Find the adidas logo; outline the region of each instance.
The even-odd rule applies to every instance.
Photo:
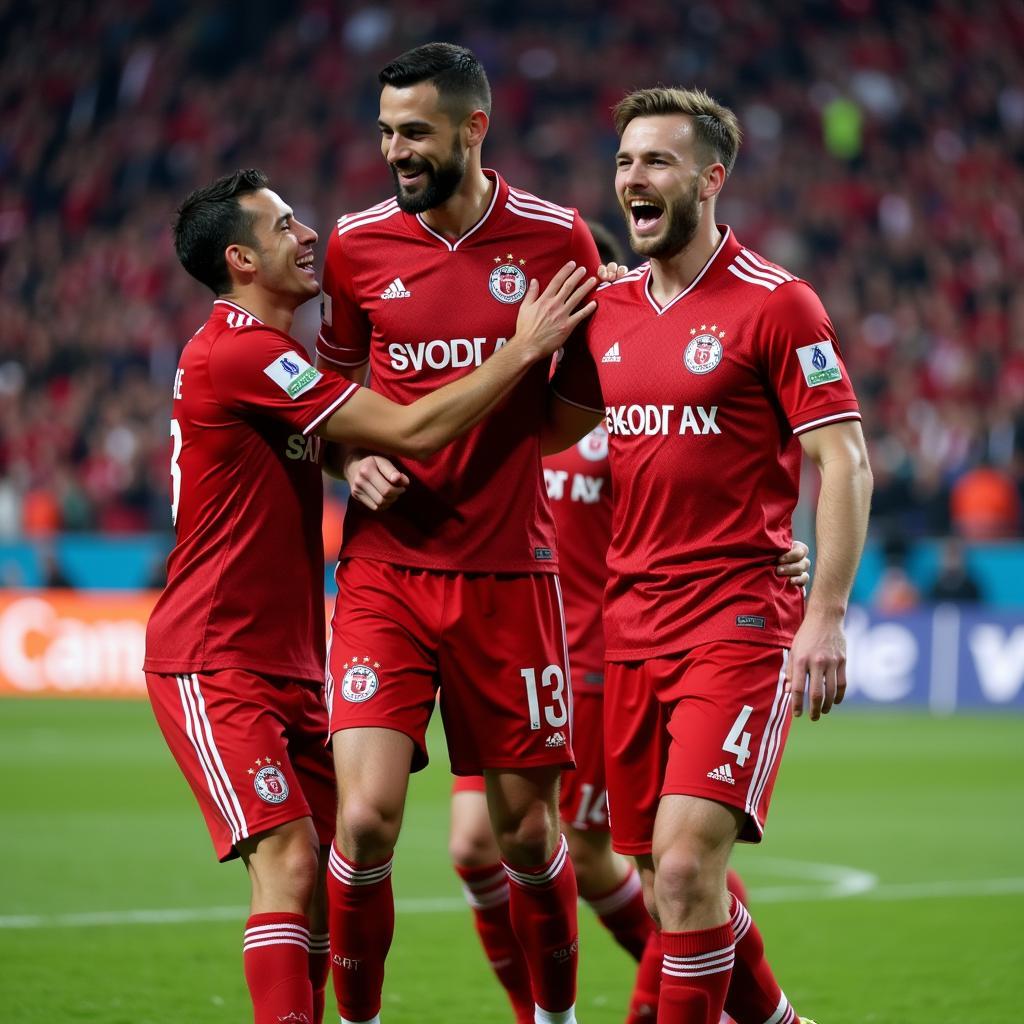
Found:
[[[731,767],[727,762],[719,767],[707,773],[707,778],[717,781],[724,782],[730,785],[735,785],[735,780],[732,773]]]
[[[411,296],[411,292],[407,290],[401,279],[396,277],[381,295],[383,300],[406,298]]]
[[[564,735],[560,730],[550,735],[547,739],[545,745],[549,748],[560,748],[566,746],[566,741]]]
[[[617,363],[621,362],[621,357],[619,343],[615,342],[606,352],[603,356],[601,360],[602,363]]]

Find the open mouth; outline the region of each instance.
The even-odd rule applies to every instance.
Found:
[[[412,164],[405,166],[394,166],[394,172],[400,184],[404,187],[414,186],[422,181],[426,176],[427,167],[423,164]]]
[[[629,208],[633,226],[641,233],[645,233],[655,228],[661,219],[664,211],[660,206],[648,199],[635,197],[629,200]]]
[[[315,255],[312,251],[296,259],[296,266],[302,271],[310,275],[315,275]]]

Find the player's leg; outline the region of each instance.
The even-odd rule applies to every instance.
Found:
[[[721,1011],[717,996],[726,994],[734,960],[744,962],[730,994],[730,1013],[747,1021],[791,1021],[795,1018],[763,958],[763,946],[745,910],[726,890],[728,855],[736,839],[759,842],[790,720],[789,699],[784,690],[785,651],[752,644],[712,643],[693,650],[673,664],[671,659],[657,659],[652,667],[656,692],[671,712],[668,725],[672,737],[654,834],[655,898],[661,923],[665,962],[660,1009],[666,1020],[689,1020],[687,1016],[675,1016],[666,994],[671,987],[681,1008],[705,1000],[715,1023]],[[708,973],[713,962],[719,970]]]
[[[436,693],[435,655],[439,608],[444,604],[439,577],[367,560],[349,559],[338,567],[339,596],[332,621],[327,674],[327,700],[338,794],[336,833],[329,860],[328,887],[330,949],[335,991],[342,1022],[376,1021],[380,1011],[385,962],[394,933],[394,902],[391,881],[393,853],[401,826],[410,772],[427,764],[425,736]]]
[[[315,889],[308,913],[310,924],[310,945],[308,967],[313,996],[313,1009],[312,1024],[322,1024],[326,1001],[326,985],[330,972],[329,927],[327,879],[330,845],[321,845],[319,851],[318,875]]]
[[[526,960],[536,1005],[535,1020],[540,1024],[574,1024],[578,951],[577,890],[566,841],[561,834],[557,808],[559,767],[539,767],[516,772],[486,770],[488,806],[494,830],[510,882],[510,919]]]
[[[250,914],[245,927],[243,949],[244,972],[254,1007],[256,1024],[273,1024],[291,1014],[298,1020],[301,1013],[314,1014],[314,1004],[311,980],[309,975],[310,927],[308,909],[316,889],[318,868],[318,840],[312,819],[308,817],[281,825],[269,831],[238,842],[238,850],[248,870],[252,889]]]
[[[525,958],[511,925],[509,910],[509,884],[490,822],[482,776],[457,777],[453,788],[449,850],[454,868],[462,882],[465,895],[473,914],[475,926],[489,964],[508,996],[518,1024],[533,1024],[534,1004]]]
[[[290,757],[304,793],[310,806],[319,849],[316,884],[308,909],[310,936],[308,970],[313,993],[313,1024],[321,1024],[324,1012],[326,983],[330,973],[329,928],[327,898],[327,875],[331,845],[336,826],[337,799],[333,759],[324,742],[329,726],[322,687],[302,687],[293,701],[288,716],[288,736]]]
[[[561,780],[560,811],[581,898],[586,901],[615,939],[633,958],[639,961],[654,925],[644,905],[640,880],[631,860],[624,859],[612,850],[607,807],[603,734],[603,690],[595,687],[585,687],[574,694],[573,744],[577,765],[575,771],[565,773]]]
[[[446,594],[446,641],[441,651],[441,705],[453,771],[457,774],[485,774],[490,818],[510,879],[510,917],[528,965],[538,1021],[569,1024],[573,1021],[578,943],[575,879],[559,824],[557,793],[560,771],[574,765],[571,743],[572,698],[558,577],[538,574],[522,576],[461,576],[451,579]]]
[[[638,965],[636,977],[625,1024],[649,1024],[656,1016],[661,985],[663,960],[660,930],[655,918],[656,910],[654,898],[654,863],[651,854],[635,856],[637,872],[641,882],[642,897],[648,914],[653,923]]]
[[[734,958],[734,945],[725,879],[729,855],[742,825],[742,811],[699,797],[671,793],[661,798],[655,826],[653,848],[655,868],[654,895],[660,923],[663,967],[658,1019],[661,1024],[717,1024],[723,1010]]]
[[[332,737],[338,789],[337,832],[329,858],[328,889],[330,945],[334,985],[342,1024],[377,1020],[380,1010],[385,963],[394,933],[394,900],[391,879],[393,854],[401,826],[414,748],[413,740],[401,732],[377,728],[353,728],[336,732]]]
[[[309,920],[306,914],[316,886],[319,841],[310,806],[302,789],[303,776],[293,763],[287,734],[292,716],[309,700],[311,686],[262,677],[243,670],[163,676],[147,674],[147,685],[158,724],[199,803],[221,861],[241,854],[247,865],[252,887],[252,913],[246,925],[243,960],[257,1024],[273,1024],[289,1015],[312,1017],[313,1001],[309,973]]]

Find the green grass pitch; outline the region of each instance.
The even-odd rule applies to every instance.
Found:
[[[823,723],[795,722],[763,848],[739,850],[735,861],[751,888],[751,909],[761,925],[776,972],[798,1011],[826,1024],[1014,1023],[1022,1018],[1024,875],[1024,717],[994,715],[948,719],[842,709]],[[0,700],[0,1019],[25,1024],[206,1024],[251,1021],[239,960],[247,882],[239,864],[216,865],[202,822],[144,703]],[[511,1018],[484,961],[446,857],[448,779],[442,737],[432,734],[435,763],[413,783],[394,876],[400,911],[385,991],[385,1024],[486,1024]],[[579,1011],[580,1024],[617,1024],[623,1020],[632,966],[583,906]],[[133,911],[197,911],[179,923],[132,921]]]

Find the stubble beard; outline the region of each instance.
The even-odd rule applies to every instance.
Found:
[[[404,212],[412,214],[422,213],[441,205],[451,198],[459,187],[465,175],[466,169],[466,160],[456,137],[448,161],[434,169],[425,160],[414,165],[415,169],[424,172],[427,181],[418,192],[407,192],[399,181],[399,169],[394,165],[389,165],[394,179],[396,199],[399,206]]]

